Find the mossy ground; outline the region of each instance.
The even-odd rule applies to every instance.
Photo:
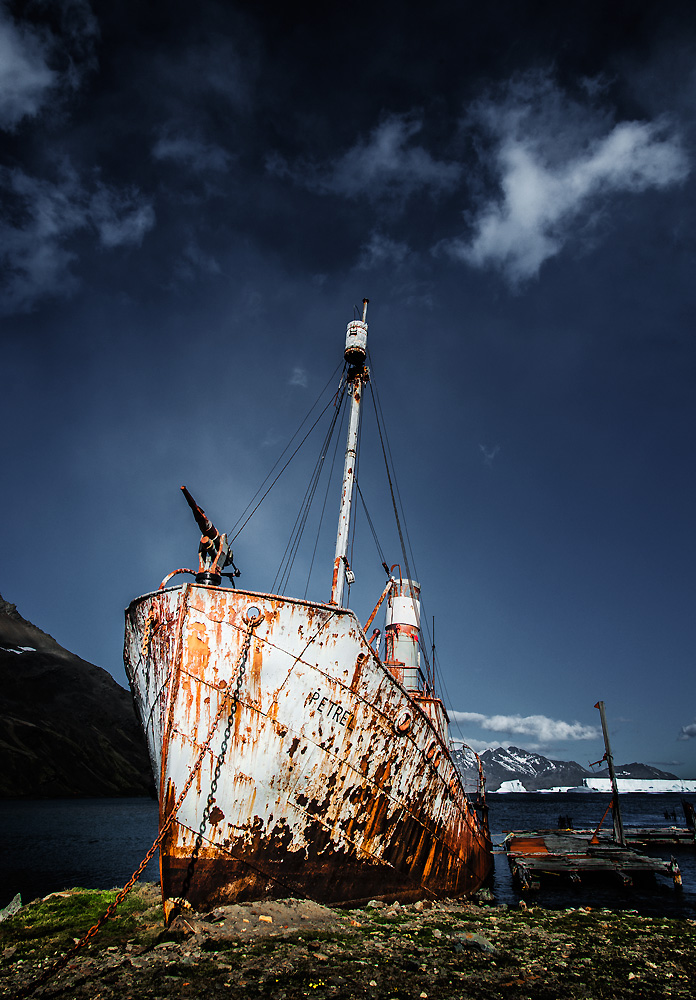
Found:
[[[193,934],[175,927],[166,932],[153,886],[128,898],[117,918],[51,982],[37,991],[37,995],[83,998],[218,998],[255,997],[285,1000],[304,997],[357,998],[438,998],[456,1000],[584,998],[598,1000],[696,996],[696,921],[649,917],[626,911],[572,909],[557,911],[540,908],[510,909],[493,905],[447,902],[419,911],[413,906],[336,912],[336,924],[329,929],[303,928],[303,934],[257,925],[267,936],[248,935],[213,938],[200,921],[192,921]],[[76,890],[68,896],[52,898],[27,907],[0,925],[0,995],[11,996],[32,980],[99,916],[114,894]]]
[[[72,945],[75,937],[80,937],[95,923],[118,894],[118,890],[102,891],[77,888],[33,902],[23,908],[17,916],[11,917],[0,924],[0,943],[16,947],[15,958],[29,958],[35,955],[45,955],[47,950],[67,948]],[[150,911],[153,919],[163,919],[162,907],[153,906],[153,901],[133,892],[122,902],[114,915],[100,930],[100,947],[122,941],[135,932],[145,912]]]

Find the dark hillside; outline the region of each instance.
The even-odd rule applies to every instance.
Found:
[[[0,798],[18,797],[27,798],[94,796],[127,796],[151,794],[153,787],[149,758],[134,712],[131,694],[118,685],[109,673],[62,648],[54,639],[24,619],[11,604],[0,598]]]

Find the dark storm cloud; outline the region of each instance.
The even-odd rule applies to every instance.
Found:
[[[94,67],[93,49],[98,32],[97,23],[87,0],[64,0],[50,11],[41,4],[28,5],[28,14],[38,14],[37,22],[16,20],[11,14],[10,3],[0,2],[0,129],[14,131],[23,119],[36,117],[48,103],[56,103],[65,91],[78,87],[86,70]]]
[[[79,279],[72,266],[78,256],[70,241],[79,233],[89,231],[102,249],[138,244],[154,223],[154,211],[137,189],[114,186],[100,179],[98,172],[80,173],[68,155],[44,157],[42,174],[15,166],[0,166],[0,194],[3,210],[0,220],[0,258],[5,276],[0,314],[29,311],[45,296],[70,296],[79,286]],[[99,31],[89,5],[78,0],[67,0],[53,11],[36,4],[36,14],[55,13],[54,22],[20,23],[13,20],[6,6],[0,8],[0,129],[13,133],[24,120],[24,129],[40,129],[43,121],[57,115],[60,120],[65,92],[79,87],[87,70],[94,68],[94,43]]]
[[[56,83],[57,76],[47,65],[47,46],[43,39],[30,29],[19,27],[13,23],[4,5],[0,7],[0,127],[9,130],[14,129],[24,117],[36,115]]]
[[[223,36],[211,36],[203,42],[194,38],[177,53],[168,50],[166,57],[159,53],[152,61],[138,63],[136,74],[146,89],[148,80],[156,79],[155,89],[145,91],[143,125],[152,129],[151,153],[155,161],[171,161],[185,173],[202,175],[229,172],[237,159],[240,139],[239,127],[253,111],[253,90],[255,69],[249,56],[242,57],[236,40]]]
[[[73,294],[87,270],[91,282],[102,274],[93,246],[144,245],[143,267],[128,281],[164,286],[225,273],[223,258],[230,245],[247,239],[263,252],[279,253],[314,273],[387,268],[410,275],[454,260],[468,269],[494,268],[514,285],[537,274],[543,263],[569,246],[592,244],[618,196],[676,184],[688,171],[678,128],[666,118],[626,117],[618,107],[617,87],[597,67],[621,37],[621,19],[607,12],[602,19],[535,15],[534,4],[517,19],[514,45],[505,44],[504,14],[518,7],[504,3],[471,21],[438,2],[426,13],[386,4],[361,21],[359,11],[320,7],[304,18],[269,3],[226,5],[205,0],[195,12],[185,4],[112,7],[65,0],[49,19],[45,5],[31,6],[31,19],[12,18],[4,7],[2,41],[17,67],[5,110],[6,129],[23,128],[16,155],[4,174],[7,285],[4,312],[30,309],[45,296]],[[528,69],[528,62],[552,66],[559,38],[572,30],[579,40],[560,69]],[[647,37],[651,20],[639,4],[632,16],[632,46]],[[41,206],[66,205],[65,218],[42,218]],[[361,23],[361,47],[356,52],[352,30]],[[57,176],[62,171],[72,175],[70,186]],[[476,77],[477,60],[486,72]]]
[[[233,160],[232,154],[215,143],[210,143],[203,140],[194,135],[177,132],[169,127],[164,127],[161,136],[153,147],[152,153],[156,160],[170,160],[175,161],[187,167],[196,173],[204,173],[208,171],[226,171],[230,166]]]
[[[138,246],[156,227],[158,205],[169,222],[152,248],[161,260],[139,272],[166,287],[172,278],[185,282],[197,275],[221,272],[214,250],[203,245],[207,228],[199,205],[222,195],[237,156],[226,144],[232,140],[232,125],[249,101],[248,82],[254,74],[236,53],[236,42],[223,34],[203,39],[193,30],[178,37],[165,56],[159,44],[152,50],[140,49],[136,27],[118,52],[112,47],[115,22],[106,18],[106,39],[88,2],[64,0],[59,5],[31,4],[20,13],[3,4],[0,8],[0,129],[13,136],[0,169],[0,262],[2,267],[0,312],[6,315],[31,311],[47,298],[74,296],[88,271],[90,281],[99,273],[99,251]],[[120,265],[111,260],[106,269],[113,277]]]
[[[404,267],[413,256],[406,242],[393,239],[378,231],[373,231],[360,249],[359,257],[356,265],[358,270],[368,271],[386,266],[390,267],[398,271]]]
[[[71,238],[84,230],[93,233],[99,246],[105,249],[141,244],[144,234],[154,225],[154,213],[151,205],[136,191],[110,187],[100,181],[81,178],[66,159],[53,173],[52,177],[36,178],[16,169],[0,168],[0,187],[6,207],[10,205],[10,218],[0,219],[0,258],[6,274],[4,292],[0,312],[9,313],[31,310],[42,297],[71,295],[77,288],[80,280],[71,268],[76,256],[70,245]]]
[[[270,156],[267,162],[269,172],[289,177],[295,182],[321,194],[337,194],[348,198],[365,197],[372,201],[383,199],[395,199],[401,203],[420,190],[434,193],[451,191],[458,183],[463,168],[460,164],[438,160],[421,145],[413,141],[422,128],[422,122],[414,117],[391,115],[372,129],[368,137],[357,137],[354,145],[328,163],[320,164],[304,161],[289,165],[282,157]]]

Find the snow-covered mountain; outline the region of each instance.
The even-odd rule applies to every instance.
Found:
[[[511,746],[506,749],[502,747],[484,752],[481,756],[488,791],[495,791],[505,781],[516,779],[529,791],[549,788],[557,786],[572,786],[582,784],[582,779],[592,773],[576,762],[551,760],[539,754],[529,752],[517,747]]]
[[[606,768],[596,771],[592,771],[575,762],[553,760],[511,745],[506,749],[502,747],[492,750],[486,750],[480,757],[486,779],[487,791],[496,791],[504,782],[519,781],[526,791],[535,791],[558,787],[581,786],[584,778],[606,776],[608,772]],[[676,779],[676,775],[665,772],[651,766],[635,762],[630,764],[614,766],[618,777],[639,779]],[[477,769],[474,755],[463,746],[454,752],[453,758],[468,787]]]

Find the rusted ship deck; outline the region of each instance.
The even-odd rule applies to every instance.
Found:
[[[676,886],[682,884],[679,868],[675,860],[667,861],[643,855],[628,847],[623,847],[606,837],[593,844],[593,833],[561,830],[513,831],[506,836],[504,844],[512,874],[518,879],[523,890],[539,889],[541,879],[549,876],[566,877],[572,884],[591,878],[612,878],[624,885],[631,885],[634,879],[661,875],[671,878]]]

